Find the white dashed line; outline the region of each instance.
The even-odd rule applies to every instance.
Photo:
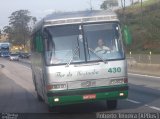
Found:
[[[146,104],[145,106],[155,110],[160,111],[160,108],[159,107],[151,106],[150,106]],[[139,104],[142,103],[134,100],[129,99],[126,99],[126,101],[131,102],[137,104]]]
[[[160,80],[160,77],[147,75],[137,74],[131,73],[127,73],[130,75],[140,76],[153,78],[159,78]]]
[[[31,68],[23,65],[25,68],[31,70]]]
[[[145,106],[155,110],[160,111],[160,108],[153,106],[145,105]]]
[[[142,103],[134,100],[128,99],[125,100],[136,104]]]

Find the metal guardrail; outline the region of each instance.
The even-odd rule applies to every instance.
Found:
[[[127,55],[127,58],[129,62],[135,63],[139,63],[154,64],[160,64],[160,55],[158,54],[156,55],[152,54],[154,55],[146,54],[130,54],[132,55]]]

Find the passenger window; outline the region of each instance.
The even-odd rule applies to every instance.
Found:
[[[43,45],[42,36],[40,32],[37,32],[35,36],[34,37],[34,42],[33,40],[34,46],[34,50],[37,52],[41,53],[43,50]]]

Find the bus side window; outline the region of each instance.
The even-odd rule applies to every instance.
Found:
[[[34,41],[34,36],[31,37],[32,41],[31,39],[31,45],[30,43],[31,47],[31,51],[34,52],[35,50],[34,44],[35,46]]]
[[[41,53],[43,50],[43,44],[42,37],[40,32],[37,32],[33,37],[33,47],[32,45],[33,51]]]
[[[43,38],[45,42],[45,51],[54,51],[55,50],[55,46],[53,41],[52,38],[51,33],[50,35],[49,31],[45,30],[44,29]]]
[[[47,64],[51,64],[52,58],[54,58],[55,54],[55,47],[54,43],[52,39],[52,36],[48,33],[50,32],[45,31],[43,37],[44,35],[45,52],[46,57],[47,61],[46,59],[47,63]]]
[[[53,42],[52,39],[45,39],[46,41],[46,51],[54,51],[55,47]]]

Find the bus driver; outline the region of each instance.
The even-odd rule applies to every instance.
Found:
[[[96,53],[102,53],[103,54],[107,52],[108,51],[110,51],[110,48],[106,46],[103,40],[102,39],[98,39],[97,43],[98,45],[95,50]]]

